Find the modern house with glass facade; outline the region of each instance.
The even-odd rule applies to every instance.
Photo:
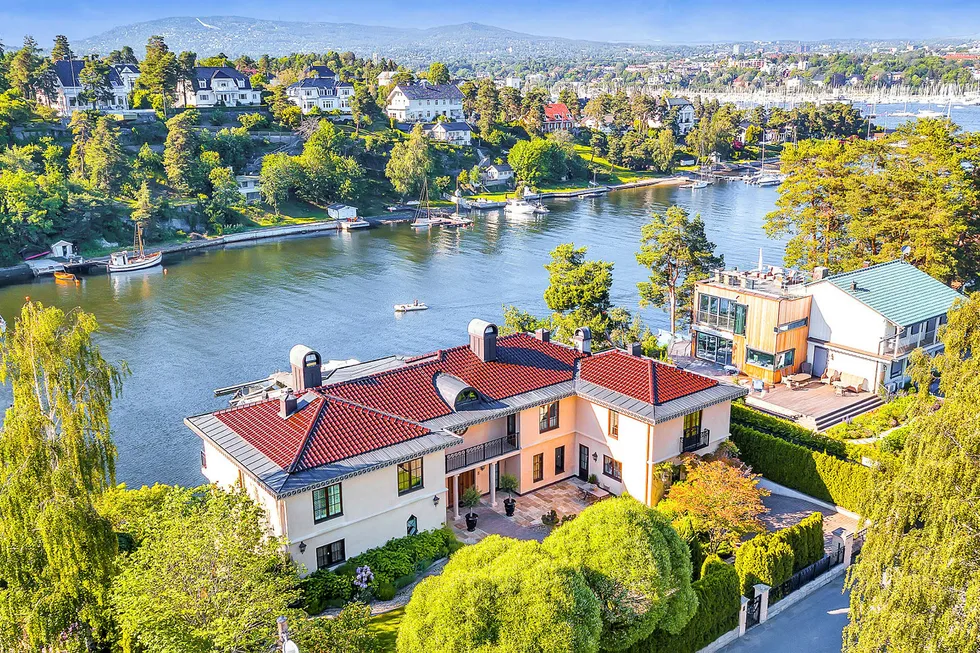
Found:
[[[709,279],[696,283],[692,328],[692,354],[698,358],[736,369],[755,379],[759,379],[771,384],[779,383],[783,375],[798,373],[806,359],[810,297],[806,295],[803,276],[774,268],[765,272],[718,271]]]
[[[656,465],[686,453],[708,454],[729,436],[731,400],[747,395],[746,389],[642,356],[638,347],[592,353],[589,329],[578,329],[572,346],[552,342],[548,330],[499,336],[496,325],[473,319],[467,330],[470,343],[414,357],[391,356],[371,362],[324,366],[318,353],[297,344],[290,353],[291,375],[284,375],[288,387],[229,408],[187,418],[184,423],[203,440],[202,473],[212,482],[225,487],[241,486],[268,512],[271,532],[287,538],[289,553],[309,570],[332,566],[390,539],[459,519],[458,497],[469,487],[476,487],[488,503],[496,503],[501,474],[515,475],[521,495],[570,479],[598,478],[598,484],[614,495],[625,492],[652,505],[659,497],[660,483]]]

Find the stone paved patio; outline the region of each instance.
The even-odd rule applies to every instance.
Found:
[[[761,518],[770,532],[795,525],[814,512],[821,512],[824,516],[824,532],[825,548],[829,554],[832,550],[831,544],[833,531],[841,526],[851,532],[857,531],[857,520],[835,511],[801,499],[773,494],[764,498],[763,503],[770,511]]]
[[[455,521],[452,509],[447,512],[447,520],[453,527],[458,539],[469,544],[480,541],[489,534],[498,534],[519,539],[532,539],[540,541],[548,534],[549,530],[541,521],[541,517],[554,509],[560,518],[566,515],[579,513],[588,506],[582,497],[582,488],[586,485],[574,477],[514,498],[517,502],[514,517],[507,517],[505,513],[504,500],[507,494],[497,493],[497,507],[489,505],[489,497],[485,496],[475,511],[479,516],[477,528],[471,532],[467,531],[464,517],[462,511],[459,519]]]

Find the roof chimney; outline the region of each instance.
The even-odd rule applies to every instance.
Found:
[[[496,345],[498,330],[497,326],[484,320],[478,319],[472,319],[468,326],[470,350],[483,362],[489,362],[496,361],[497,357],[497,352]]]
[[[286,419],[296,412],[298,404],[297,397],[292,392],[287,390],[280,398],[280,404],[279,415],[282,419]]]
[[[535,331],[535,337],[541,341],[546,343],[550,342],[550,329],[540,328]]]
[[[852,292],[858,290],[858,286],[857,282],[852,280],[851,284],[850,285],[850,289]]]
[[[589,327],[581,327],[576,329],[572,338],[572,342],[576,349],[581,352],[587,354],[591,354],[591,332]]]
[[[304,345],[296,345],[290,351],[289,355],[292,374],[292,390],[298,393],[302,393],[309,389],[318,387],[322,385],[322,362],[319,353]]]
[[[641,343],[635,342],[628,345],[627,352],[632,356],[638,357],[642,356],[642,348]]]
[[[813,280],[817,281],[825,279],[829,276],[829,268],[823,266],[819,266],[814,268],[813,273]]]

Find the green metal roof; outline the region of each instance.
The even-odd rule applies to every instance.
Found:
[[[955,301],[963,295],[910,264],[900,260],[896,260],[832,276],[823,280],[812,282],[811,285],[827,282],[831,283],[868,306],[898,326],[908,326],[946,313]]]

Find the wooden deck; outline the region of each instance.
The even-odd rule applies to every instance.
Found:
[[[818,417],[861,402],[871,397],[871,393],[863,391],[859,393],[847,392],[845,396],[836,396],[834,387],[814,380],[803,387],[792,391],[783,385],[777,385],[766,391],[764,395],[757,392],[750,392],[746,403],[792,418],[803,416]]]

